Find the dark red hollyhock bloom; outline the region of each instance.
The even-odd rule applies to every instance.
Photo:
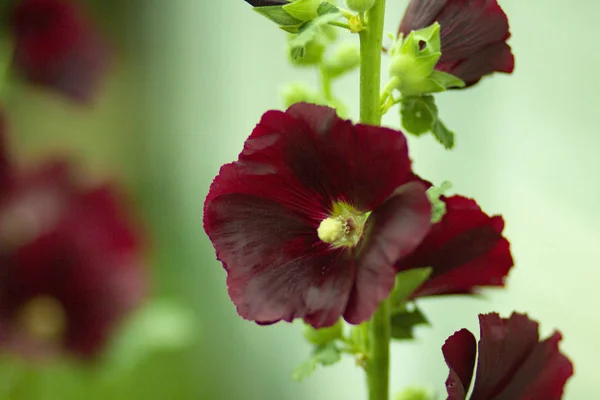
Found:
[[[20,0],[14,8],[11,19],[15,45],[14,63],[19,72],[32,82],[55,89],[78,101],[89,101],[96,92],[107,69],[108,59],[108,52],[100,36],[92,22],[84,12],[80,3],[65,0]]]
[[[413,253],[399,262],[397,266],[400,271],[413,268],[432,267],[432,275],[412,296],[417,297],[447,294],[457,294],[472,293],[482,286],[504,286],[504,280],[514,263],[511,255],[509,241],[502,236],[504,222],[501,216],[489,216],[483,212],[474,200],[459,196],[441,197],[446,205],[446,213],[440,222],[434,224],[426,237]]]
[[[211,186],[204,208],[204,227],[216,250],[217,256],[226,269],[229,294],[242,317],[264,324],[301,318],[316,328],[332,325],[342,316],[350,323],[356,324],[367,320],[393,287],[396,272],[393,264],[417,246],[429,230],[431,208],[422,183],[414,181],[405,138],[402,133],[385,128],[352,123],[339,118],[332,108],[302,103],[291,106],[286,112],[268,111],[247,140],[237,162],[223,166]]]
[[[82,189],[70,178],[67,164],[55,163],[13,179],[7,194],[3,193],[0,199],[0,345],[4,350],[35,358],[44,358],[62,352],[84,358],[93,358],[101,351],[113,330],[126,314],[141,302],[146,288],[145,271],[141,259],[138,235],[126,219],[118,198],[110,186]]]
[[[437,21],[441,26],[441,43],[442,55],[435,69],[452,74],[462,79],[469,86],[475,84],[485,75],[495,72],[511,73],[514,68],[514,57],[506,41],[510,36],[508,22],[506,15],[495,0],[411,0],[398,31],[406,36],[412,31],[427,27]]]
[[[514,313],[508,318],[504,319],[495,313],[479,316],[480,326],[480,338],[478,346],[472,333],[463,328],[447,339],[442,349],[446,363],[450,369],[446,384],[449,400],[465,400],[473,375],[477,351],[478,355],[475,381],[470,400],[557,400],[561,398],[566,381],[572,376],[574,371],[572,363],[557,347],[562,338],[559,332],[540,342],[537,323],[531,320],[525,315]]]

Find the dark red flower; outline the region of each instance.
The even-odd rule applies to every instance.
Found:
[[[67,164],[55,163],[13,179],[8,191],[0,196],[0,345],[3,349],[33,357],[45,357],[62,351],[84,358],[96,356],[102,349],[113,330],[125,315],[140,303],[146,287],[145,272],[141,258],[138,235],[126,219],[119,199],[111,187],[103,186],[83,190],[70,178]]]
[[[397,266],[400,271],[419,267],[433,267],[432,276],[412,295],[416,297],[447,294],[472,293],[482,286],[504,286],[504,280],[514,263],[511,255],[509,241],[502,236],[504,222],[501,216],[489,216],[483,212],[474,200],[458,196],[452,196],[447,198],[441,197],[446,205],[446,213],[441,221],[433,225],[425,239],[411,255],[399,261]]]
[[[508,22],[506,15],[495,0],[411,0],[400,25],[399,32],[407,36],[411,31],[424,28],[437,21],[441,27],[441,43],[442,55],[435,69],[460,77],[469,86],[475,84],[485,75],[495,72],[511,73],[514,68],[514,57],[506,41],[510,36]]]
[[[562,338],[559,332],[540,342],[537,323],[531,320],[525,315],[514,313],[507,319],[500,318],[497,313],[479,315],[480,327],[480,338],[478,346],[472,333],[464,328],[447,339],[442,349],[446,363],[450,369],[446,384],[449,400],[465,400],[467,392],[471,384],[476,357],[478,351],[477,365],[474,385],[470,400],[557,400],[561,398],[566,381],[574,374],[573,365],[567,357],[559,351],[558,344]]]
[[[429,230],[431,207],[422,184],[414,181],[405,138],[402,133],[385,128],[352,123],[339,118],[331,108],[302,103],[291,106],[286,112],[268,111],[246,142],[237,162],[223,166],[211,186],[204,208],[204,226],[228,274],[227,280],[230,296],[242,317],[264,324],[301,318],[316,328],[332,325],[342,317],[354,324],[367,320],[382,300],[387,297],[394,284],[396,261],[413,250]]]
[[[81,5],[67,0],[20,0],[14,8],[11,21],[15,44],[14,63],[19,72],[31,82],[53,88],[78,101],[89,101],[96,92],[107,69],[108,59],[107,50],[92,22],[84,12]]]

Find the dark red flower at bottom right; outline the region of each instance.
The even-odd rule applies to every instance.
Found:
[[[464,400],[471,383],[477,357],[475,381],[469,400],[557,400],[562,397],[564,385],[574,372],[572,362],[559,350],[558,345],[563,336],[558,332],[540,342],[537,322],[530,320],[526,315],[514,313],[508,318],[502,318],[496,313],[479,315],[480,329],[480,338],[478,347],[473,333],[465,329],[458,331],[446,340],[442,350],[446,363],[450,369],[446,384],[449,400]]]

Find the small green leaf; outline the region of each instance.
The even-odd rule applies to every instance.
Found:
[[[317,17],[318,13],[317,11],[322,1],[323,0],[298,0],[294,2],[287,4],[282,7],[288,14],[297,19],[301,21],[309,21]]]
[[[420,135],[431,130],[433,124],[437,119],[438,110],[435,104],[433,96],[412,96],[408,97],[403,97],[400,110],[402,117],[402,124],[407,131],[415,135]]]
[[[318,365],[317,359],[311,358],[310,359],[297,366],[294,370],[292,374],[292,379],[295,381],[300,382],[312,375],[316,369]]]
[[[262,7],[255,7],[253,8],[255,11],[281,26],[297,25],[303,21],[295,18],[283,9],[284,6],[266,6]]]
[[[432,272],[432,267],[425,267],[423,268],[416,268],[403,271],[396,275],[394,288],[390,296],[390,302],[393,313],[399,310],[404,310],[406,301],[410,298],[411,294],[423,284],[428,279]]]
[[[327,366],[333,365],[341,360],[341,352],[337,346],[332,342],[322,346],[318,346],[314,349],[310,359],[297,366],[292,374],[292,379],[296,381],[301,381],[311,375],[316,369],[318,365]]]
[[[318,361],[318,363],[324,366],[328,366],[336,363],[341,360],[341,353],[337,346],[332,343],[330,343],[327,345],[316,348],[313,354],[313,358]]]
[[[339,9],[335,5],[330,3],[326,1],[322,1],[317,10],[317,14],[320,16],[332,13],[339,13]]]
[[[342,338],[343,335],[342,324],[340,320],[336,324],[330,327],[318,329],[315,329],[309,325],[305,325],[304,330],[304,337],[312,344],[319,346],[323,346],[328,344],[335,340]]]
[[[416,326],[429,324],[429,322],[423,313],[415,306],[414,310],[410,311],[406,309],[404,311],[395,313],[391,315],[391,337],[400,340],[413,339],[414,337],[413,331]]]
[[[454,138],[454,133],[447,128],[438,118],[432,126],[432,132],[437,140],[447,149],[452,149],[455,143]]]
[[[432,214],[431,223],[437,223],[441,221],[446,212],[446,204],[440,198],[443,194],[453,186],[449,181],[445,181],[439,186],[434,186],[430,187],[427,191],[427,195],[430,202],[432,206]]]
[[[290,49],[290,55],[293,57],[303,57],[306,53],[305,47],[311,40],[315,39],[320,30],[321,27],[339,18],[340,14],[336,13],[329,13],[318,17],[301,25],[298,30],[298,34],[289,41]]]

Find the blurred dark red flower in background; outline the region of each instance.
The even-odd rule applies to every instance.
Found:
[[[400,260],[396,267],[401,271],[413,268],[432,267],[432,275],[412,296],[416,297],[449,294],[458,294],[473,293],[481,286],[504,286],[504,281],[514,263],[511,255],[509,242],[502,234],[505,222],[501,216],[489,216],[483,212],[474,200],[459,196],[441,197],[446,205],[446,212],[441,221],[433,225],[430,231],[418,248],[409,256]]]
[[[333,108],[300,103],[290,107],[286,112],[268,111],[247,140],[237,162],[224,165],[213,182],[205,203],[204,226],[228,274],[227,281],[230,296],[242,317],[264,324],[301,318],[316,328],[332,325],[342,316],[350,323],[356,324],[369,319],[381,300],[385,299],[393,288],[396,272],[393,264],[416,248],[428,231],[431,223],[431,207],[423,184],[415,181],[404,135],[400,132],[380,127],[352,123],[339,118]]]
[[[12,174],[7,188],[0,197],[0,348],[29,356],[47,356],[61,351],[84,358],[92,357],[102,350],[110,334],[123,317],[140,303],[146,290],[146,273],[141,257],[138,233],[126,218],[123,207],[113,188],[107,185],[83,189],[71,178],[68,164],[57,162],[47,164],[32,172]]]
[[[514,57],[506,41],[510,36],[508,20],[506,15],[495,0],[411,0],[400,25],[398,33],[406,36],[412,31],[427,27],[437,21],[441,27],[440,31],[442,55],[435,68],[459,77],[469,86],[475,84],[485,75],[495,72],[511,73],[514,68]]]
[[[78,101],[88,102],[94,96],[106,72],[108,64],[108,52],[96,27],[83,9],[83,3],[66,0],[20,0],[14,8],[11,19],[11,27],[15,43],[14,64],[19,73],[31,82],[52,88]]]
[[[559,351],[558,344],[562,338],[559,332],[540,342],[537,323],[531,320],[525,315],[514,313],[508,318],[501,318],[497,313],[479,315],[480,329],[480,338],[478,346],[472,333],[465,329],[458,331],[446,340],[442,348],[445,360],[450,370],[446,383],[449,400],[465,400],[470,386],[477,358],[475,381],[470,400],[558,400],[562,397],[564,385],[574,371],[571,361]]]

